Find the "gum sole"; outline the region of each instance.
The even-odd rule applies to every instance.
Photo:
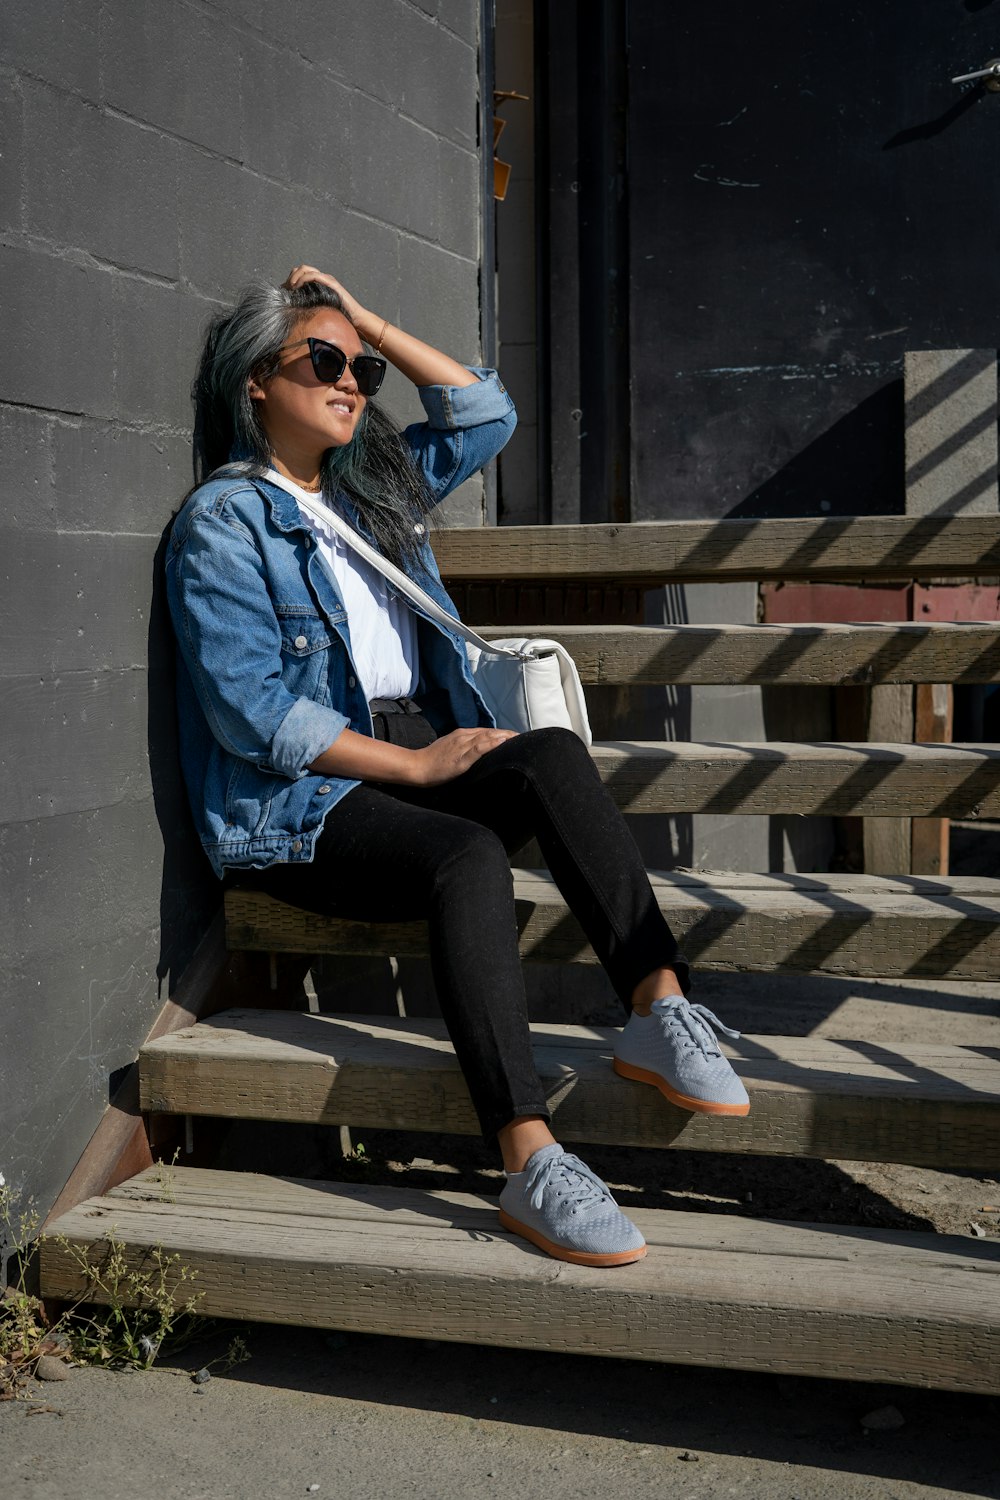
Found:
[[[722,1116],[741,1117],[748,1115],[750,1107],[749,1103],[736,1105],[698,1100],[675,1091],[657,1074],[624,1062],[615,1057],[613,1061],[614,1071],[621,1076],[654,1086],[671,1102],[680,1107],[693,1112]]]
[[[600,1254],[571,1251],[552,1243],[536,1231],[514,1219],[502,1209],[498,1212],[500,1221],[504,1228],[527,1239],[554,1258],[576,1264],[594,1267],[610,1267],[632,1263],[646,1257],[646,1245],[638,1249],[614,1254]]]

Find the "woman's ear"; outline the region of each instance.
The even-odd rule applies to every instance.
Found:
[[[251,376],[248,380],[248,392],[252,400],[261,400],[265,399],[265,392],[259,383]]]

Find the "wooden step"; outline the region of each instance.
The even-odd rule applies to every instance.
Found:
[[[50,1227],[99,1259],[110,1235],[123,1242],[130,1267],[148,1266],[157,1245],[195,1271],[204,1315],[504,1346],[995,1393],[1000,1390],[1000,1245],[962,1239],[664,1211],[633,1212],[651,1250],[643,1261],[609,1271],[557,1263],[499,1226],[494,1202],[463,1195],[368,1187],[181,1168],[153,1167],[103,1197],[87,1200]],[[41,1287],[44,1296],[70,1300],[84,1293],[86,1280],[68,1251],[48,1236],[41,1247]]]
[[[807,972],[856,977],[948,977],[990,981],[1000,973],[1000,882],[976,878],[879,880],[875,877],[831,877],[746,876],[736,883],[722,875],[701,877],[652,872],[650,876],[660,907],[691,963],[703,969]],[[326,918],[291,906],[254,891],[234,887],[225,896],[227,946],[234,950],[328,954],[391,954],[401,958],[427,955],[426,923],[370,923]],[[536,962],[596,962],[594,954],[547,873],[515,870],[514,887],[522,956]]]
[[[905,1163],[939,1168],[991,1170],[1000,1157],[1000,1050],[980,1048],[778,1037],[745,1037],[723,1045],[752,1096],[751,1114],[739,1120],[696,1115],[669,1104],[656,1089],[617,1077],[611,1066],[613,1028],[537,1025],[531,1027],[536,1062],[560,1139],[578,1142]],[[141,1107],[156,1112],[468,1134],[480,1133],[465,1084],[442,1021],[256,1011],[231,1010],[147,1044],[140,1053]]]
[[[948,623],[614,626],[518,626],[516,634],[557,639],[571,653],[585,684],[748,684],[825,685],[887,683],[983,683],[1000,681],[1000,623]],[[489,639],[515,634],[511,627],[483,626],[480,632]]]
[[[857,579],[917,579],[1000,575],[1000,529],[996,516],[921,518],[894,516],[744,520],[634,522],[630,524],[552,525],[441,529],[432,534],[433,547],[445,581],[590,580],[603,584],[641,583],[650,588],[671,579],[694,581]]]
[[[620,808],[631,813],[693,813],[897,816],[974,818],[1000,816],[1000,747],[990,744],[797,743],[793,742],[738,743],[652,742],[620,741],[595,744],[592,751],[601,776]]]

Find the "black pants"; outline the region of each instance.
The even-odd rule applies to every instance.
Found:
[[[348,793],[328,814],[311,863],[237,872],[236,879],[299,907],[324,914],[367,921],[428,920],[432,969],[439,1002],[486,1139],[516,1116],[550,1114],[533,1062],[508,856],[535,836],[558,888],[581,925],[627,1011],[636,985],[657,967],[674,967],[686,991],[688,968],[655,901],[639,850],[581,741],[567,729],[535,730],[503,742],[457,779],[432,789],[364,784]],[[411,743],[426,721],[409,719],[397,729]]]

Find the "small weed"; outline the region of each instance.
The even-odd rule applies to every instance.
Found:
[[[15,1399],[33,1375],[41,1354],[70,1355],[77,1363],[115,1368],[149,1368],[158,1354],[182,1348],[209,1325],[195,1310],[202,1294],[189,1289],[198,1272],[182,1264],[180,1253],[167,1254],[160,1245],[149,1248],[138,1265],[130,1264],[127,1248],[111,1229],[97,1257],[90,1247],[73,1244],[62,1234],[49,1237],[37,1234],[40,1217],[32,1202],[15,1212],[15,1195],[0,1172],[0,1253],[17,1266],[16,1277],[0,1296],[0,1400]],[[27,1291],[33,1258],[46,1238],[59,1245],[80,1272],[78,1297],[53,1325],[48,1325],[42,1303]],[[244,1341],[237,1335],[220,1361],[223,1373],[251,1357]]]

